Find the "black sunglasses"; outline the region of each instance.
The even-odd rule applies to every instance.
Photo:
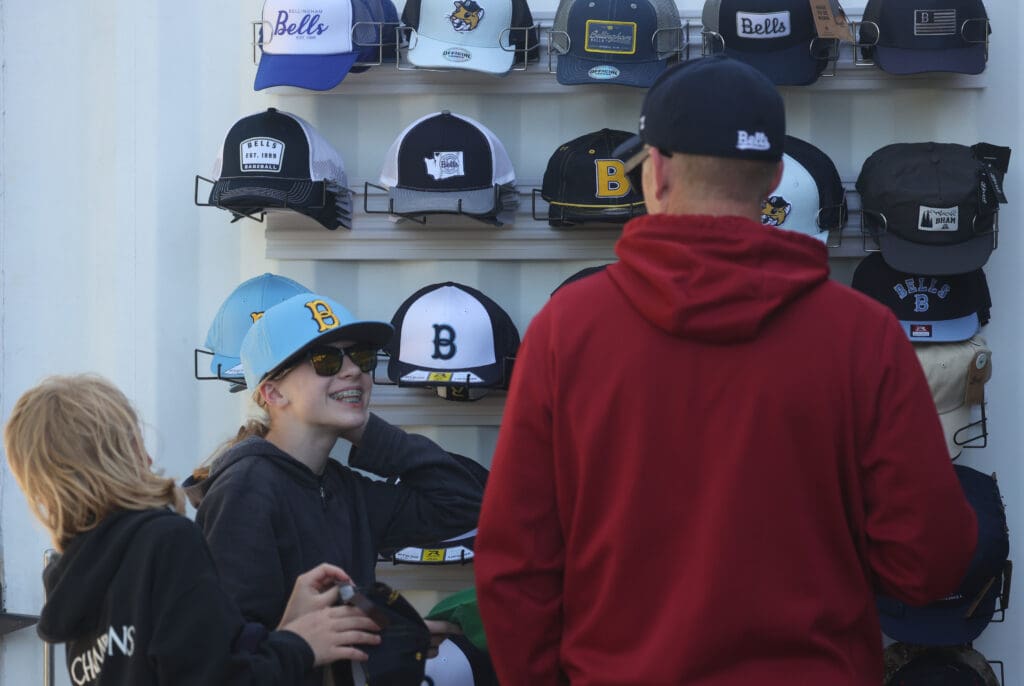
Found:
[[[331,346],[319,346],[311,348],[306,354],[306,358],[310,361],[316,374],[320,376],[332,376],[338,373],[342,367],[345,355],[364,373],[372,372],[376,367],[378,359],[378,348],[374,346],[365,344],[356,344],[345,348],[339,348]]]

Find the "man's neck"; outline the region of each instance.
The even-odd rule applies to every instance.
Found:
[[[690,196],[679,196],[666,199],[662,212],[667,214],[690,215],[727,216],[744,217],[756,222],[761,222],[761,205],[713,198]]]

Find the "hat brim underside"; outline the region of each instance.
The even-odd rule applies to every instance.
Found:
[[[331,203],[332,193],[325,188],[325,182],[297,179],[284,179],[276,177],[256,175],[252,176],[223,178],[215,182],[209,197],[209,202],[216,206],[243,211],[322,206],[324,202]],[[335,199],[343,204],[352,202],[347,193],[341,193]]]
[[[769,77],[775,85],[808,85],[814,83],[820,75],[827,61],[817,59],[811,54],[809,44],[803,43],[782,50],[767,52],[745,52],[726,47],[725,54],[757,69]]]
[[[918,274],[934,276],[966,273],[981,268],[987,261],[992,251],[994,242],[994,234],[981,234],[963,242],[943,245],[933,245],[917,243],[901,238],[890,231],[877,236],[884,260],[895,270],[910,274]]]
[[[978,637],[990,623],[995,610],[1000,584],[996,582],[979,604],[972,619],[964,619],[965,614],[973,599],[967,599],[960,603],[942,603],[921,607],[900,606],[903,610],[901,616],[895,616],[884,611],[880,612],[880,619],[883,632],[889,637],[902,642],[926,645],[955,645],[969,643]]]
[[[497,194],[493,187],[461,191],[425,191],[399,187],[392,187],[388,193],[391,204],[390,209],[394,214],[441,213],[479,215],[484,216],[492,214],[501,209],[496,207]]]
[[[623,224],[631,218],[645,215],[645,209],[643,204],[631,207],[594,207],[590,208],[549,204],[548,219],[551,224],[557,226],[581,224]]]
[[[476,367],[455,369],[426,368],[421,365],[410,364],[392,357],[388,364],[388,376],[393,382],[412,387],[441,387],[500,388],[505,381],[504,376],[505,360],[501,359],[492,364]],[[442,375],[451,374],[452,378],[448,381],[441,380],[409,381],[403,379],[413,374],[425,378],[429,375]],[[463,375],[467,373],[479,377],[477,381],[468,380]]]
[[[584,58],[571,54],[565,54],[557,57],[556,78],[561,85],[604,84],[615,84],[646,88],[651,86],[660,74],[664,72],[667,66],[667,59],[659,59],[645,62],[635,61],[621,61]],[[616,76],[596,78],[590,74],[597,67],[612,67],[620,72]]]
[[[959,342],[968,340],[978,332],[979,322],[976,312],[965,316],[954,319],[925,321],[900,320],[900,324],[904,332],[912,342],[923,343]],[[930,326],[932,335],[928,337],[917,336],[913,335],[913,326]]]
[[[211,373],[222,378],[236,379],[242,383],[244,380],[244,374],[240,359],[237,357],[225,356],[227,355],[214,354],[210,366]]]
[[[985,69],[986,63],[985,46],[980,44],[966,47],[938,50],[924,50],[890,47],[881,45],[875,46],[874,62],[884,71],[895,74],[909,74],[933,72],[949,72],[975,75],[980,73]]]
[[[477,71],[494,74],[505,74],[511,70],[515,54],[511,49],[507,51],[498,46],[490,47],[461,45],[442,41],[417,33],[415,37],[415,45],[408,50],[407,54],[409,62],[417,67],[434,68],[432,67]],[[459,48],[469,53],[470,57],[464,61],[454,61],[444,57],[444,52],[453,48]]]
[[[276,86],[289,86],[320,91],[329,90],[340,84],[360,57],[360,52],[317,55],[287,55],[262,52],[254,84],[254,91]]]

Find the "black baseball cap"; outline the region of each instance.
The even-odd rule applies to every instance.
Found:
[[[291,113],[270,108],[265,111],[240,118],[228,131],[214,167],[214,184],[210,192],[209,203],[240,215],[250,215],[266,211],[292,211],[306,215],[316,220],[326,228],[351,227],[352,215],[351,196],[347,189],[347,178],[340,154],[305,120]]]
[[[896,74],[909,74],[927,72],[952,72],[978,75],[985,69],[987,58],[987,38],[991,30],[984,4],[981,0],[868,0],[860,25],[858,38],[864,57],[874,61],[882,70]]]
[[[995,223],[999,201],[989,165],[978,158],[972,148],[963,145],[926,142],[890,144],[872,153],[863,164],[856,183],[861,199],[864,229],[877,240],[884,258],[893,268],[904,272],[935,275],[962,273],[983,267],[995,246]]]
[[[624,161],[627,172],[639,165],[646,156],[644,144],[666,151],[749,160],[779,161],[783,155],[785,131],[785,109],[781,95],[768,77],[753,67],[738,60],[718,55],[681,63],[665,71],[648,90],[642,106],[638,134],[615,149],[615,156]]]
[[[702,14],[703,31],[707,36],[709,49],[743,61],[757,68],[768,76],[776,85],[807,85],[813,83],[825,69],[834,51],[835,39],[818,39],[810,4],[805,0],[706,0]]]
[[[981,269],[962,274],[932,276],[905,273],[895,270],[885,262],[881,254],[876,252],[864,258],[855,269],[851,286],[887,306],[895,314],[908,338],[913,342],[930,343],[966,341],[976,334],[981,326],[989,321],[991,300],[986,278]]]
[[[550,226],[562,227],[586,223],[623,223],[632,217],[646,213],[641,188],[631,182],[625,171],[624,163],[614,155],[615,148],[633,136],[629,132],[604,128],[581,136],[560,145],[549,159],[543,179],[541,195],[549,205],[548,218]]]

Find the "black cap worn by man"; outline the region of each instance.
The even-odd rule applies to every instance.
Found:
[[[618,147],[614,156],[624,161],[627,172],[637,168],[648,155],[647,145],[669,153],[673,152],[748,160],[777,161],[782,159],[785,131],[785,116],[783,100],[770,79],[755,68],[734,59],[722,56],[712,56],[679,64],[663,73],[648,90],[643,103],[638,134]],[[702,106],[693,106],[695,99]]]

